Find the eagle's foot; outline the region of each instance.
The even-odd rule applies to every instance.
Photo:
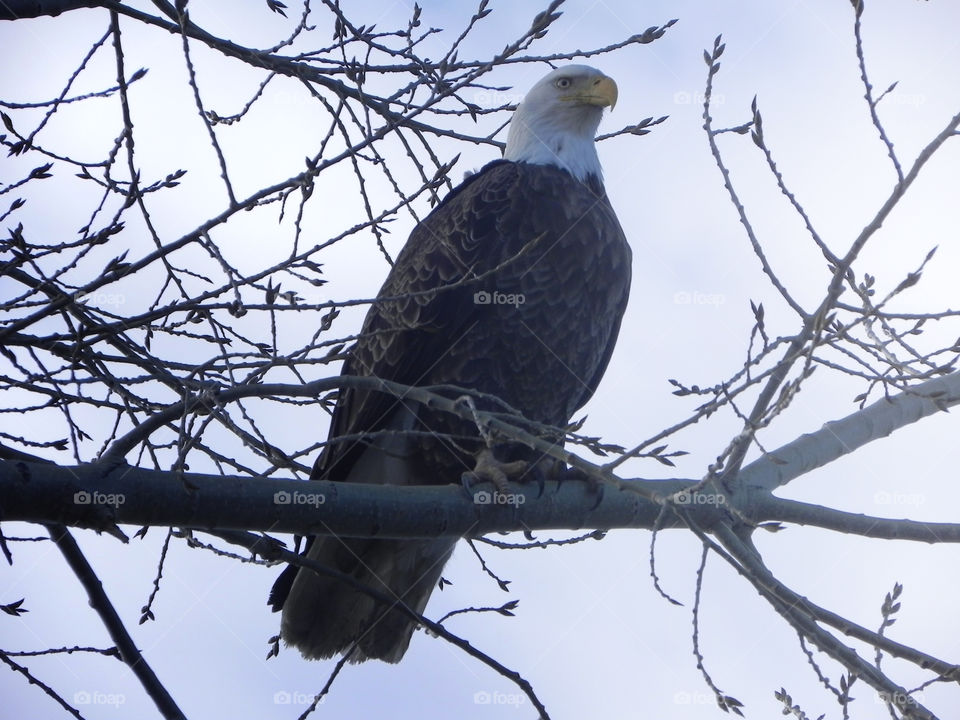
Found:
[[[476,463],[473,470],[463,473],[461,479],[465,486],[469,490],[472,482],[479,481],[490,481],[500,493],[505,493],[508,488],[507,484],[510,479],[514,479],[526,472],[529,466],[528,462],[521,460],[506,462],[498,460],[490,448],[483,448],[475,457]]]

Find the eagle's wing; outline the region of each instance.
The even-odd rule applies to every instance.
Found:
[[[343,367],[342,374],[375,377],[409,385],[428,384],[444,373],[441,366],[448,361],[451,348],[465,339],[474,324],[490,308],[473,302],[479,285],[470,281],[496,267],[502,261],[504,229],[499,221],[515,196],[516,175],[513,164],[496,161],[470,177],[415,227],[378,294],[378,301],[370,308],[358,340]],[[331,422],[330,439],[384,430],[390,421],[391,411],[404,402],[387,392],[342,388]],[[366,446],[362,441],[329,444],[316,463],[312,478],[343,479]]]
[[[453,384],[502,396],[535,420],[562,425],[594,393],[612,352],[629,291],[630,251],[617,220],[599,184],[591,191],[555,168],[496,161],[469,178],[414,229],[368,313],[360,337],[343,368],[343,374],[376,377],[408,385]],[[398,404],[412,405],[381,391],[342,389],[333,415],[329,438],[356,436],[386,428]],[[357,440],[329,444],[314,467],[313,479],[343,479],[368,444]],[[524,296],[523,310],[533,315],[522,330],[536,336],[508,338],[514,319],[507,307],[476,302],[476,293],[489,291]],[[581,357],[563,363],[572,377],[538,377],[547,367],[537,367],[545,342],[554,356],[575,350]],[[511,392],[518,379],[545,383],[540,397]],[[571,183],[584,197],[563,209],[543,200],[569,201]],[[592,264],[596,277],[586,276],[584,263]],[[558,327],[539,327],[545,318]],[[610,284],[598,295],[597,284]],[[456,476],[433,481],[453,482]],[[600,300],[583,301],[596,294]]]

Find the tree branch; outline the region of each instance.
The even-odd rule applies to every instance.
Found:
[[[882,636],[815,605],[780,582],[767,568],[752,543],[746,542],[727,526],[719,526],[718,537],[733,556],[729,556],[713,543],[712,547],[737,569],[740,574],[751,582],[754,586],[789,623],[825,652],[886,696],[897,699],[897,707],[905,716],[926,720],[937,720],[935,715],[913,699],[905,688],[899,686],[855,651],[821,628],[815,621],[824,622],[875,647],[881,647],[892,655],[914,662],[921,667],[955,680],[960,679],[960,666],[950,664]],[[693,530],[704,539],[701,532],[691,525]]]
[[[742,488],[759,488],[771,491],[806,473],[830,463],[870,442],[889,435],[899,429],[937,412],[944,411],[960,402],[960,371],[949,375],[923,382],[896,396],[882,398],[866,408],[837,421],[828,422],[818,431],[806,434],[774,451],[768,453],[741,470],[738,476],[738,482]]]
[[[960,542],[960,524],[930,522],[907,519],[893,519],[848,512],[815,504],[777,497],[764,493],[759,493],[754,498],[747,516],[755,517],[760,521],[779,521],[819,527],[844,533],[879,539],[910,540],[929,543]]]
[[[119,524],[253,530],[305,534],[335,534],[347,537],[407,538],[449,536],[477,536],[493,532],[558,529],[653,528],[661,506],[628,489],[635,483],[625,482],[622,488],[606,485],[598,504],[593,486],[580,480],[547,481],[541,494],[537,485],[512,485],[509,494],[496,495],[476,485],[471,499],[460,484],[415,487],[365,483],[285,480],[158,471],[124,465],[94,464],[66,467],[52,465],[2,461],[0,465],[0,507],[5,521],[54,522],[103,530]],[[635,482],[649,492],[668,497],[693,484],[689,479]],[[692,506],[697,518],[708,527],[717,516],[715,503]],[[662,526],[677,527],[679,522],[668,519]]]
[[[324,576],[336,578],[353,588],[368,595],[378,602],[394,610],[400,611],[438,636],[482,662],[518,686],[525,693],[539,713],[540,720],[550,720],[545,708],[535,693],[531,684],[517,672],[508,668],[487,654],[473,647],[469,641],[452,633],[441,624],[433,621],[414,611],[398,597],[389,595],[361,583],[352,576],[327,567],[318,562],[307,557],[284,549],[275,541],[247,532],[232,531],[211,533],[229,542],[242,546],[266,559],[275,559],[284,561]]]
[[[102,3],[95,0],[6,0],[0,3],[0,20],[15,20],[45,16],[57,16],[64,12],[82,8],[100,7]]]
[[[66,527],[60,524],[50,523],[45,526],[70,567],[87,592],[91,606],[99,615],[125,664],[130,668],[166,720],[185,720],[185,716],[139,651],[102,586],[100,580]]]

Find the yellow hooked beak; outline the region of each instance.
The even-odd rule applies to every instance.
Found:
[[[562,97],[562,100],[581,104],[614,108],[618,97],[618,87],[612,78],[603,75],[585,78],[577,82],[570,93]]]

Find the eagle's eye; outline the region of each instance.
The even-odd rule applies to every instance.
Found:
[[[555,81],[555,85],[557,88],[562,90],[570,87],[572,83],[570,79],[565,77],[561,77]]]

